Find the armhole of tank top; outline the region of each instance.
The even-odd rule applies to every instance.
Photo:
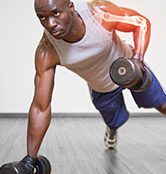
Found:
[[[53,46],[58,56],[61,66],[64,66],[63,61],[61,58],[62,57],[60,51],[59,51],[56,43],[54,43],[53,39],[50,37],[52,37],[45,28],[44,31],[46,35],[46,36],[50,42]]]
[[[86,7],[87,5],[88,12],[92,19],[96,24],[97,25],[105,32],[110,36],[112,37],[112,31],[109,31],[96,20],[90,9],[90,6],[87,0]]]

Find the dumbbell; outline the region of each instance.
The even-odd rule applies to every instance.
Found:
[[[109,72],[110,76],[110,77],[114,83],[122,87],[128,88],[136,92],[141,92],[148,88],[152,80],[152,78],[150,70],[136,59],[132,59],[120,57],[120,58],[117,59],[111,64]]]
[[[27,168],[27,171],[25,166],[23,166],[23,163],[19,161],[18,162],[14,162],[5,164],[0,167],[0,174],[50,174],[51,172],[51,165],[49,161],[46,157],[40,155],[40,156],[37,157],[35,166],[34,171],[28,170]]]
[[[51,172],[51,165],[48,159],[45,157],[41,155],[37,157],[36,167],[35,168],[36,170],[34,174],[50,174]]]

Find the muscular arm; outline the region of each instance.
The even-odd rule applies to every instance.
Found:
[[[30,156],[35,157],[36,157],[42,141],[45,134],[49,126],[51,115],[51,104],[50,106],[51,101],[54,83],[54,78],[56,65],[60,64],[59,63],[57,56],[54,49],[50,43],[47,39],[45,35],[44,34],[36,50],[35,59],[36,72],[35,77],[35,89],[34,96],[30,109],[28,119],[27,141],[27,152]]]
[[[145,17],[134,10],[122,7],[118,7],[118,6],[108,1],[105,1],[95,0],[90,2],[90,8],[94,16],[107,30],[112,31],[113,29],[118,30],[124,32],[133,32],[133,35],[135,56],[139,55],[139,59],[143,59],[143,57],[147,49],[149,43],[151,26],[149,20]]]

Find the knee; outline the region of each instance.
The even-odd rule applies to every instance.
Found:
[[[164,114],[166,114],[166,103],[164,103],[164,104],[156,108],[158,111]]]

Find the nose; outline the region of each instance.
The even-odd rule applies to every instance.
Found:
[[[57,25],[57,23],[55,17],[51,16],[50,18],[49,16],[48,23],[48,27],[51,28],[58,26]]]

